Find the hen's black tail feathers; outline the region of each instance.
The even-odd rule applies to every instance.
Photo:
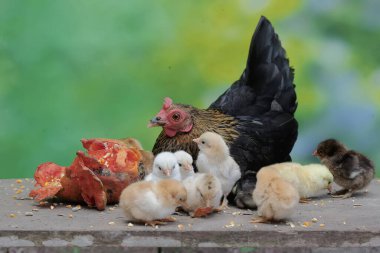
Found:
[[[285,50],[282,48],[281,43],[270,22],[265,17],[261,17],[251,41],[246,68],[243,73],[240,79],[236,82],[213,103],[209,108],[218,109],[227,114],[234,116],[258,116],[269,111],[280,111],[293,114],[297,107],[296,95],[293,82],[294,76],[294,71],[289,65]]]

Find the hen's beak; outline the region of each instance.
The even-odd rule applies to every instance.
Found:
[[[211,207],[211,204],[209,198],[206,202],[206,207]]]
[[[165,124],[166,123],[162,121],[161,117],[157,116],[155,117],[154,117],[150,120],[148,124],[148,128],[160,126],[164,126]]]
[[[317,151],[316,149],[312,154],[314,156],[318,156]]]
[[[171,171],[167,169],[166,169],[162,171],[164,172],[163,173],[164,175],[169,177],[170,175],[171,177]]]
[[[200,139],[198,138],[192,140],[194,141],[194,142],[198,144],[200,143]]]

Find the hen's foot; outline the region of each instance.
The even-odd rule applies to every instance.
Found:
[[[254,191],[256,180],[256,173],[254,172],[248,172],[238,181],[235,187],[229,197],[233,196],[232,197],[233,203],[235,203],[237,207],[241,208],[250,209],[256,209],[256,205],[253,200],[252,195],[253,189]]]
[[[346,194],[349,190],[345,189],[341,189],[341,190],[333,192],[332,194],[331,192],[332,197],[334,195],[342,195]]]

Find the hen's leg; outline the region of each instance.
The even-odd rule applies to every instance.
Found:
[[[253,200],[252,195],[252,193],[255,187],[256,181],[256,172],[252,171],[247,171],[244,175],[237,183],[234,190],[233,191],[230,195],[229,197],[233,196],[232,200],[239,208],[243,208],[256,209],[256,205]]]

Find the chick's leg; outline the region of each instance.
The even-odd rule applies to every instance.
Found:
[[[311,199],[309,198],[300,198],[299,203],[307,204],[311,202]]]
[[[259,217],[254,218],[249,222],[251,223],[269,223],[269,220],[261,216],[257,216]]]
[[[145,221],[145,225],[149,225],[153,227],[155,227],[157,225],[165,225],[166,223],[166,222],[159,220],[154,220],[152,221]]]
[[[176,218],[171,216],[161,219],[159,219],[159,221],[164,222],[172,222],[176,221]]]

